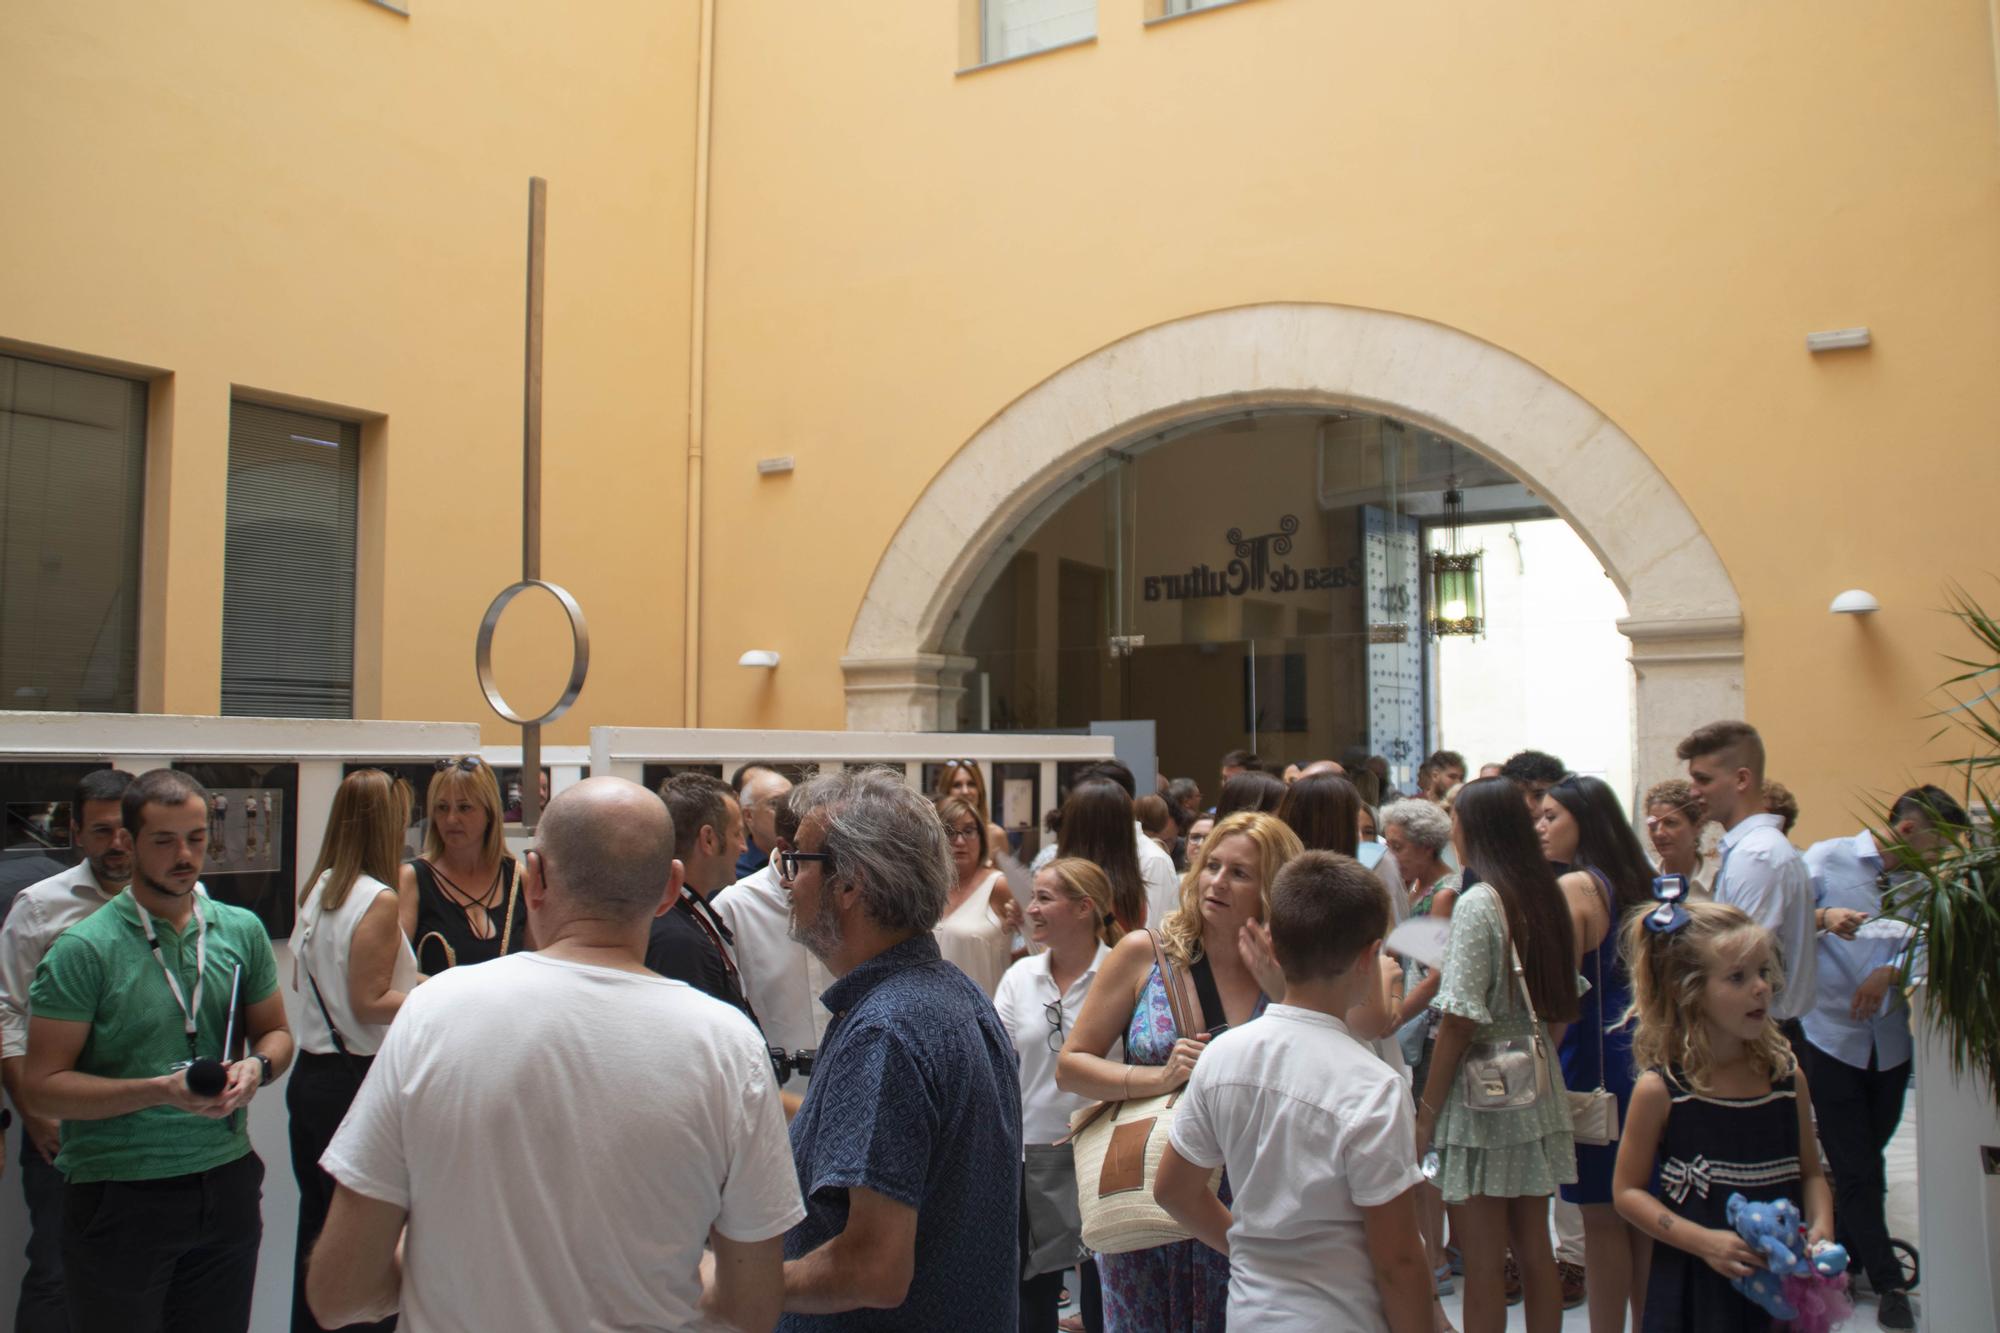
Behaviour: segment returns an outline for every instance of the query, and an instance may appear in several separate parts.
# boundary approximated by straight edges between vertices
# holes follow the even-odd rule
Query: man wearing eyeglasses
[[[933,935],[955,877],[942,823],[933,807],[891,770],[879,768],[819,776],[792,793],[799,822],[796,848],[777,852],[780,879],[791,898],[792,933],[839,978],[821,997],[833,1015],[818,1053],[812,1081],[791,1129],[793,1156],[808,1215],[786,1235],[783,1331],[1009,1329],[1017,1326],[1021,1116],[1013,1045],[988,999],[964,973],[942,959]]]

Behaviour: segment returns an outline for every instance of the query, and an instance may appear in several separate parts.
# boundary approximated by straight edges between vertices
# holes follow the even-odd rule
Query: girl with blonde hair
[[[300,1194],[296,1244],[292,1328],[298,1333],[318,1330],[304,1300],[306,1259],[330,1209],[335,1183],[318,1163],[346,1113],[408,990],[422,980],[410,945],[398,928],[397,875],[410,801],[407,786],[379,770],[365,768],[347,776],[336,791],[320,854],[306,880],[291,942],[294,1027],[299,1052],[286,1088],[293,1170]]]
[[[1056,1333],[1063,1272],[1073,1264],[1081,1269],[1081,1300],[1088,1310],[1099,1302],[1097,1271],[1083,1253],[1080,1235],[1067,1219],[1075,1210],[1076,1184],[1073,1156],[1067,1141],[1071,1118],[1087,1101],[1056,1086],[1056,1059],[1106,958],[1124,933],[1114,913],[1110,878],[1094,863],[1078,857],[1058,857],[1037,872],[1026,912],[1029,941],[1040,950],[1012,964],[994,996],[995,1007],[1015,1046],[1018,1060],[1025,1154],[1024,1209],[1028,1235],[1024,1242],[1020,1329]]]
[[[516,861],[504,843],[504,814],[497,780],[490,766],[476,755],[438,761],[426,795],[427,828],[423,855],[402,865],[398,883],[399,919],[426,975],[458,965],[476,963],[531,948]]]
[[[1257,1018],[1268,1002],[1245,955],[1245,927],[1268,917],[1271,885],[1281,867],[1303,851],[1298,836],[1274,815],[1245,811],[1218,820],[1181,883],[1179,907],[1151,929],[1131,932],[1107,956],[1058,1057],[1056,1081],[1064,1091],[1089,1099],[1111,1101],[1156,1096],[1184,1086],[1208,1041],[1223,1030]],[[1193,1239],[1129,1253],[1100,1256],[1106,1333],[1173,1333],[1224,1328],[1229,1260]],[[1201,1015],[1201,1032],[1179,1032],[1155,952],[1155,940],[1173,973],[1182,1012]],[[1122,1040],[1127,1063],[1117,1063],[1106,1056]]]
[[[1732,905],[1668,900],[1633,917],[1624,927],[1623,948],[1632,979],[1633,1058],[1642,1071],[1632,1096],[1614,1171],[1614,1203],[1623,1218],[1655,1239],[1643,1324],[1648,1333],[1682,1330],[1758,1333],[1771,1327],[1770,1316],[1729,1285],[1763,1264],[1728,1222],[1726,1201],[1735,1192],[1758,1204],[1785,1198],[1802,1210],[1811,1244],[1833,1239],[1832,1195],[1818,1163],[1806,1080],[1769,1010],[1774,993],[1783,985],[1770,933]]]

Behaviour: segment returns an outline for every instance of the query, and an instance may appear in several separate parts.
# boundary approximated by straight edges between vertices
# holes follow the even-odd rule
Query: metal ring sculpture
[[[577,700],[587,675],[589,660],[589,640],[587,624],[582,609],[574,597],[559,585],[536,579],[520,581],[503,590],[488,607],[481,622],[476,643],[476,672],[481,689],[489,705],[504,719],[523,726],[539,726],[559,718]],[[492,640],[500,617],[512,600],[528,589],[542,589],[557,599],[568,619],[572,638],[573,659],[566,685],[560,698],[549,710],[537,717],[521,717],[513,711],[499,691],[493,677],[491,656]]]

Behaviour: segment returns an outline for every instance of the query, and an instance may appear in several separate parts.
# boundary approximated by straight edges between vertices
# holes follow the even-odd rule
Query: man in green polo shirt
[[[186,773],[161,768],[140,776],[126,791],[120,813],[132,845],[133,875],[129,890],[57,938],[37,969],[23,1083],[35,1113],[62,1120],[62,1147],[55,1163],[66,1179],[62,1241],[66,1295],[73,1333],[219,1332],[248,1329],[261,1225],[262,1164],[251,1150],[241,1108],[289,1063],[293,1051],[268,936],[254,913],[210,900],[199,883],[210,817],[207,793]],[[247,1053],[232,1062],[225,1051],[233,973],[242,968],[240,1031],[247,1032]],[[222,1092],[206,1097],[190,1089],[185,1065],[198,1057],[224,1062]]]

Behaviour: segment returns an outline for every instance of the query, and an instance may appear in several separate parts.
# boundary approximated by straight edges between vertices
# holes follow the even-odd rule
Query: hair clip
[[[1688,924],[1690,916],[1681,904],[1688,897],[1689,887],[1687,878],[1679,873],[1654,877],[1652,895],[1659,905],[1645,916],[1645,928],[1652,933],[1670,934],[1679,930]]]

